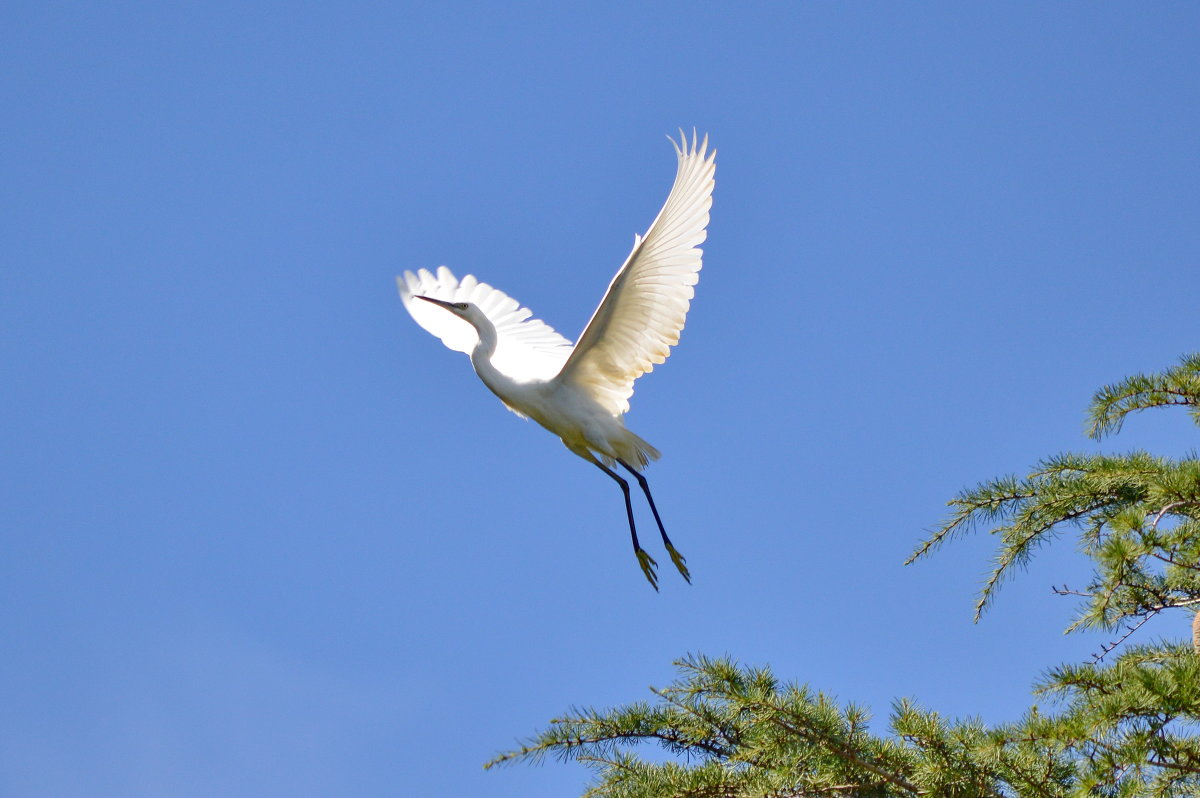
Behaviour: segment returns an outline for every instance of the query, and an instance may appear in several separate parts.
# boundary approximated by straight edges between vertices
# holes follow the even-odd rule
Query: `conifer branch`
[[[1188,406],[1195,421],[1200,425],[1200,352],[1182,357],[1180,365],[1157,375],[1139,374],[1103,388],[1094,395],[1089,416],[1088,435],[1097,439],[1119,431],[1126,416],[1133,412],[1159,406]]]
[[[1108,654],[1117,648],[1127,640],[1139,629],[1154,616],[1157,612],[1144,615],[1136,622],[1127,626],[1125,633],[1117,639],[1108,643],[1101,644],[1101,651],[1093,656],[1093,662],[1100,662]]]

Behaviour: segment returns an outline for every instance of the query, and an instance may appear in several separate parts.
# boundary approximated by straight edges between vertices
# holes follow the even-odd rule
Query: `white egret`
[[[663,362],[679,339],[702,264],[701,243],[705,240],[715,176],[715,151],[708,153],[708,139],[688,141],[681,130],[681,141],[674,144],[678,160],[676,179],[664,205],[644,236],[635,236],[633,248],[575,346],[512,298],[469,274],[460,281],[443,265],[434,274],[424,269],[396,278],[403,303],[416,322],[453,350],[468,353],[477,376],[513,412],[532,419],[559,437],[569,450],[600,468],[622,488],[635,555],[648,581],[657,590],[657,562],[639,545],[628,482],[613,469],[618,464],[632,474],[645,494],[667,551],[678,570],[690,584],[690,575],[683,558],[670,541],[641,470],[661,453],[623,425],[635,379]]]

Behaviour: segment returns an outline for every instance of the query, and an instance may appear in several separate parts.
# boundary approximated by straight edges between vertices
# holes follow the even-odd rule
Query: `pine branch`
[[[907,565],[928,554],[950,540],[975,530],[978,524],[991,522],[1006,516],[1009,508],[1036,497],[1036,491],[1013,475],[977,485],[974,489],[961,492],[947,504],[956,509],[942,526],[923,542],[903,564]]]
[[[922,795],[926,792],[896,773],[890,771],[860,756],[855,750],[832,737],[814,732],[801,726],[790,724],[780,718],[772,718],[772,722],[788,733],[809,741],[833,753],[842,761],[853,765],[877,776],[884,781],[914,795]]]
[[[1135,623],[1128,626],[1125,633],[1117,639],[1101,645],[1101,651],[1097,654],[1093,654],[1093,662],[1100,662],[1108,654],[1117,648],[1127,640],[1157,613],[1151,613],[1142,617]]]
[[[1127,414],[1149,408],[1165,406],[1188,406],[1195,422],[1200,425],[1200,352],[1182,357],[1180,365],[1156,375],[1139,374],[1103,388],[1094,395],[1089,415],[1088,436],[1097,439],[1119,431]]]

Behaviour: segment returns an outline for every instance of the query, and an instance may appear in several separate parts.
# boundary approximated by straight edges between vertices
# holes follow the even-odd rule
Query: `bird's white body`
[[[699,245],[705,239],[714,182],[715,157],[695,136],[676,145],[678,172],[667,202],[644,236],[635,236],[634,247],[575,346],[500,291],[468,275],[460,281],[443,265],[435,274],[423,269],[396,279],[406,308],[417,322],[451,348],[469,354],[477,375],[508,408],[553,432],[573,452],[600,467],[623,487],[634,547],[647,578],[657,587],[652,560],[638,545],[627,483],[610,468],[619,463],[635,476],[646,495],[672,559],[686,578],[689,573],[666,535],[641,470],[660,453],[625,427],[623,420],[636,378],[664,361],[679,338],[702,263]]]
[[[519,381],[506,375],[491,363],[496,346],[494,336],[487,334],[489,321],[471,317],[482,312],[473,307],[464,318],[474,323],[481,332],[480,340],[470,354],[473,367],[483,383],[511,410],[521,416],[530,418],[559,437],[569,449],[584,456],[590,451],[607,463],[622,461],[641,467],[661,455],[657,450],[625,427],[621,414],[614,414],[600,404],[588,389],[561,372],[548,380],[536,379]]]

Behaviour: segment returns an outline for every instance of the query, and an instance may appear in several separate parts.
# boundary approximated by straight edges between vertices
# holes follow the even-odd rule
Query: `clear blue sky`
[[[973,539],[913,568],[900,564],[958,489],[1064,449],[1096,449],[1080,433],[1090,392],[1133,371],[1164,368],[1200,342],[1200,12],[1194,4],[595,3],[14,3],[0,13],[0,446],[0,794],[7,796],[566,796],[583,790],[585,771],[556,764],[483,773],[481,763],[570,706],[641,700],[686,653],[728,654],[885,712],[892,697],[911,696],[946,714],[1014,718],[1044,666],[1088,657],[1098,639],[1061,636],[1073,606],[1047,589],[1085,573],[1067,541],[1006,588],[995,611],[973,626],[970,605],[989,560],[990,540]],[[690,588],[664,565],[661,595],[648,588],[631,555],[619,491],[540,428],[507,412],[454,354],[410,321],[394,292],[395,273],[443,264],[501,286],[570,338],[577,335],[631,244],[665,199],[675,166],[667,135],[682,126],[708,132],[720,154],[703,274],[680,348],[638,386],[627,424],[665,453],[649,474],[659,506],[695,577]],[[1186,418],[1165,414],[1135,419],[1105,450],[1145,447],[1179,456],[1198,443]],[[1181,635],[1187,619],[1173,618],[1157,632]]]

